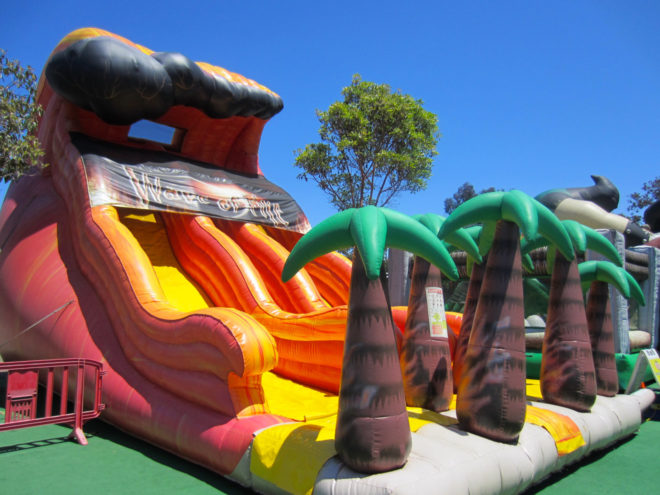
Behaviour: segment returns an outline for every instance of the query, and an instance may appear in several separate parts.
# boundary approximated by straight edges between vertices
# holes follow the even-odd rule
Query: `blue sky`
[[[293,194],[314,225],[335,211],[315,185],[297,180],[293,151],[319,139],[315,109],[327,109],[355,73],[423,100],[425,108],[437,114],[442,135],[428,190],[413,195],[404,194],[391,206],[405,213],[443,213],[443,201],[468,181],[478,190],[492,186],[503,189],[520,189],[532,195],[553,187],[591,185],[590,174],[606,175],[621,191],[620,211],[626,211],[628,196],[660,173],[660,2],[599,0],[464,2],[438,0],[426,2],[356,1],[313,2],[309,1],[121,1],[25,0],[4,4],[0,25],[0,45],[12,57],[40,72],[53,47],[65,34],[79,27],[94,26],[112,31],[157,51],[178,51],[193,59],[218,65],[256,80],[283,96],[285,108],[265,126],[259,159],[266,177]]]

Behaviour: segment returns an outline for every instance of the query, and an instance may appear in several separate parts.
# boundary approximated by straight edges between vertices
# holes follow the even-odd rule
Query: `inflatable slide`
[[[600,397],[589,414],[540,403],[538,384],[530,383],[526,421],[517,444],[502,444],[459,429],[453,404],[445,414],[408,407],[412,439],[411,457],[403,468],[375,475],[353,472],[335,456],[334,438],[352,262],[337,252],[318,257],[284,283],[280,275],[292,248],[309,227],[305,214],[287,193],[264,177],[258,159],[259,140],[266,121],[282,109],[281,98],[267,88],[238,74],[173,53],[155,52],[104,30],[85,28],[67,35],[53,51],[40,82],[38,100],[45,110],[38,130],[49,167],[12,183],[0,213],[0,349],[4,360],[83,357],[102,361],[107,372],[103,382],[104,420],[127,432],[263,493],[429,493],[441,486],[446,493],[513,493],[521,490],[564,466],[633,432],[640,423],[640,411],[654,399],[643,392],[632,396]],[[392,310],[398,341],[405,326],[406,307]],[[157,126],[147,135],[137,132],[144,121]],[[42,319],[30,332],[22,331]]]

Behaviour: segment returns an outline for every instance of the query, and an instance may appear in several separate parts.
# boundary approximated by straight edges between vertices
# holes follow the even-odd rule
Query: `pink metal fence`
[[[5,402],[5,423],[0,425],[0,431],[50,424],[70,424],[73,430],[70,436],[80,444],[87,445],[87,440],[82,430],[83,423],[98,416],[105,406],[101,402],[102,377],[105,373],[100,362],[94,360],[73,358],[0,363],[0,373],[8,372]],[[45,395],[43,403],[43,414],[38,414],[39,381],[45,384]],[[70,386],[75,384],[73,412],[68,412],[68,396]],[[59,391],[59,407],[54,415],[54,396]],[[55,390],[54,382],[59,382],[58,391]],[[87,375],[88,393],[86,398],[86,377]],[[84,409],[86,403],[89,409]],[[89,396],[90,391],[94,396]]]

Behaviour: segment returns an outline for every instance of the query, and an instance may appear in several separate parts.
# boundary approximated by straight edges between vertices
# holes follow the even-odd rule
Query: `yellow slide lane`
[[[151,261],[158,280],[168,300],[178,309],[183,312],[190,312],[205,308],[211,307],[212,303],[197,284],[184,272],[173,253],[160,215],[156,213],[138,210],[131,210],[119,209],[118,213],[122,222],[132,233]]]
[[[122,222],[131,232],[145,252],[151,262],[158,281],[169,302],[178,309],[185,312],[194,311],[214,306],[212,302],[197,283],[184,271],[172,250],[164,223],[159,213],[137,210],[119,209],[118,213]],[[302,421],[313,418],[324,417],[335,414],[337,410],[337,397],[311,388],[281,377],[271,372],[263,374],[261,384],[271,413]]]

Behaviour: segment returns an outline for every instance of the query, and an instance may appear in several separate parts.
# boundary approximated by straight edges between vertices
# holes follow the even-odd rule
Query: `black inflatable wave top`
[[[280,97],[261,88],[229,81],[219,76],[205,72],[193,61],[179,53],[161,52],[148,55],[137,48],[110,37],[99,37],[77,41],[65,49],[52,55],[46,66],[45,73],[49,83],[57,93],[78,106],[92,111],[107,123],[117,125],[129,125],[141,119],[157,119],[175,105],[183,105],[197,108],[212,118],[225,118],[236,116],[269,119],[284,107]]]

